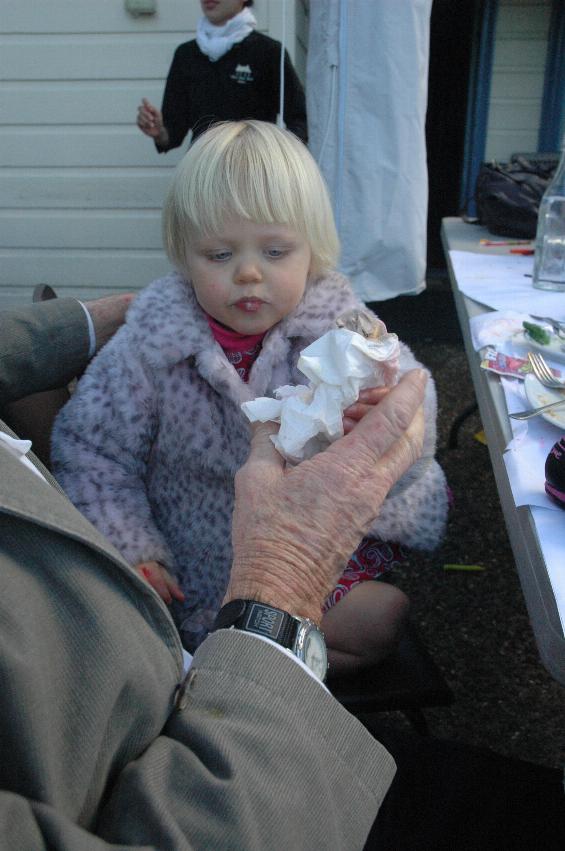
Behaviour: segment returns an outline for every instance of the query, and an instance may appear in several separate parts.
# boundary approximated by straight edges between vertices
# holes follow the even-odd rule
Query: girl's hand
[[[185,596],[177,582],[163,565],[155,561],[150,561],[137,564],[134,569],[150,584],[163,600],[167,604],[171,604],[173,598],[183,603]]]
[[[361,390],[358,400],[343,411],[343,420],[344,434],[348,434],[361,419],[368,413],[371,408],[379,403],[390,390],[388,387],[377,387]]]

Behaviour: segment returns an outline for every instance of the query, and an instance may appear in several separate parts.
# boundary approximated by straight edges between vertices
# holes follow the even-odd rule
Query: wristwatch
[[[328,666],[324,635],[314,622],[306,618],[291,615],[277,608],[252,600],[235,599],[223,606],[216,617],[212,630],[233,628],[265,637],[292,651],[322,682],[325,678]]]

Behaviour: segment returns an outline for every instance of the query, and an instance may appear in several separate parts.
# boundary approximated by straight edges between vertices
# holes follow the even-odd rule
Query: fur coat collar
[[[286,362],[293,340],[305,340],[303,347],[326,332],[332,324],[332,314],[338,315],[358,305],[346,278],[334,272],[310,284],[302,300],[293,312],[268,332],[263,341],[262,350],[253,367],[247,384],[243,382],[226,358],[221,346],[214,339],[204,313],[199,306],[190,283],[177,273],[154,282],[137,297],[128,313],[127,323],[132,345],[152,369],[167,368],[191,358],[201,375],[219,392],[226,393],[237,405],[263,395],[273,388],[278,364]]]

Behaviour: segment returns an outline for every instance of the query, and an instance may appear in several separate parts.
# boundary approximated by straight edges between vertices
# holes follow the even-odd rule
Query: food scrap
[[[551,334],[539,325],[525,321],[524,320],[523,326],[527,335],[535,342],[541,345],[549,345],[551,341]]]

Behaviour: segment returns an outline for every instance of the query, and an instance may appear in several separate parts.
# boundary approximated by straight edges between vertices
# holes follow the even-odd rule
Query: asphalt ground
[[[476,400],[447,276],[431,278],[425,293],[370,305],[386,323],[389,330],[397,333],[433,373],[438,393],[438,456],[454,495],[445,541],[439,550],[426,556],[412,551],[408,564],[394,572],[390,579],[407,593],[411,602],[411,615],[456,697],[452,706],[425,709],[432,736],[488,747],[496,752],[552,767],[565,765],[565,689],[549,676],[539,658],[527,614],[500,505],[486,445],[479,440],[482,426],[478,410],[465,420],[460,430],[456,449],[447,449],[447,440],[453,419]],[[478,572],[444,571],[444,564],[480,565],[485,570]],[[400,713],[387,713],[387,721],[404,727],[406,723]]]

